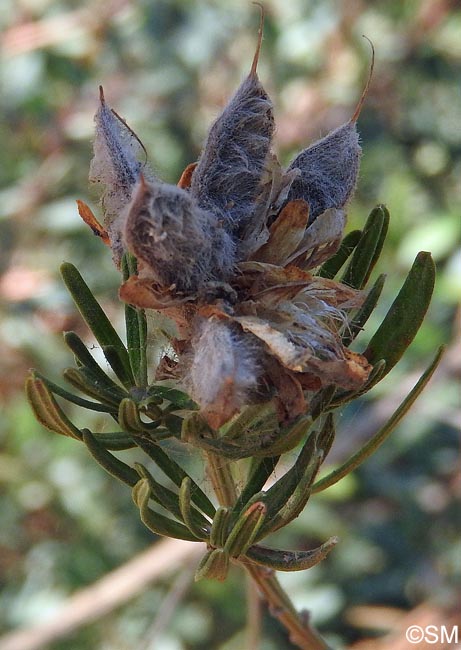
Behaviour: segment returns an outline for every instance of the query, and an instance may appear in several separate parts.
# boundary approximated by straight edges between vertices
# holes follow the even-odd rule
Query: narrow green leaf
[[[362,330],[365,324],[376,306],[382,291],[386,277],[386,274],[381,274],[377,279],[372,288],[369,292],[362,306],[355,315],[351,321],[346,332],[342,337],[343,343],[347,348]]]
[[[135,378],[137,386],[147,386],[148,381],[147,376],[147,357],[146,353],[147,331],[147,322],[144,310],[125,303],[125,317],[127,341],[127,349],[133,374]],[[123,280],[127,281],[130,276],[137,274],[137,266],[136,259],[132,255],[125,253],[122,259],[122,264]]]
[[[153,386],[149,387],[148,394],[151,399],[157,399],[160,405],[164,399],[174,404],[177,410],[197,410],[198,408],[197,404],[185,393],[179,390],[166,386],[154,384]]]
[[[386,361],[385,375],[389,372],[399,360],[412,341],[419,329],[429,306],[433,291],[435,279],[435,266],[430,254],[425,252],[419,252],[401,289],[380,326],[370,341],[364,354],[371,364],[381,359]]]
[[[264,530],[268,527],[271,521],[284,506],[292,495],[303,476],[313,471],[313,462],[315,465],[317,461],[316,452],[316,440],[317,436],[316,432],[311,432],[299,453],[298,457],[294,465],[268,489],[264,500],[268,509],[268,515]]]
[[[270,532],[273,532],[286,525],[298,516],[304,509],[312,493],[311,486],[317,474],[324,457],[322,450],[316,450],[312,456],[303,474],[299,479],[295,488],[283,507],[271,519],[267,521],[267,525],[262,527],[261,531],[262,533],[260,539],[265,536]]]
[[[333,279],[345,263],[358,243],[363,232],[359,230],[354,230],[347,234],[344,238],[336,254],[326,261],[317,272],[317,275],[324,278]]]
[[[250,546],[245,555],[258,565],[267,567],[275,570],[288,572],[297,571],[302,571],[311,568],[323,560],[339,541],[339,537],[331,537],[322,545],[312,550],[306,551],[298,551],[276,550],[258,545]]]
[[[328,413],[325,418],[325,420],[322,428],[319,432],[317,439],[317,448],[323,452],[323,459],[326,458],[330,451],[335,438],[335,430],[334,417],[332,413]]]
[[[414,403],[429,381],[438,365],[441,359],[444,349],[443,345],[438,351],[434,359],[418,381],[412,390],[396,410],[384,426],[358,451],[339,467],[315,483],[312,488],[312,493],[319,492],[329,487],[337,482],[355,469],[361,464],[379,448],[396,427]]]
[[[51,393],[63,398],[70,402],[87,409],[99,412],[111,413],[115,412],[114,408],[108,405],[87,400],[67,391],[44,376],[39,372],[35,370],[31,371],[33,377],[43,381]]]
[[[363,230],[361,237],[355,249],[350,262],[341,280],[341,282],[355,288],[360,289],[364,287],[379,257],[387,233],[389,221],[389,214],[385,206],[379,205],[371,212]]]
[[[239,517],[225,542],[224,549],[230,557],[235,558],[245,554],[256,538],[265,520],[267,513],[267,507],[263,501],[256,501],[249,506]]]
[[[133,500],[139,509],[142,522],[154,533],[158,535],[191,541],[201,541],[194,536],[184,525],[160,514],[152,510],[148,505],[151,494],[151,488],[147,479],[141,479],[135,485],[132,492]]]
[[[73,386],[85,394],[96,399],[110,407],[111,411],[118,410],[118,405],[120,401],[125,395],[119,395],[112,390],[101,385],[97,377],[93,374],[91,370],[85,367],[75,368],[66,368],[63,372],[63,377]]]
[[[215,579],[219,581],[224,581],[227,577],[229,566],[229,555],[222,549],[213,549],[208,551],[200,561],[195,574],[195,582],[204,579]]]
[[[134,463],[134,467],[141,479],[146,479],[148,480],[151,492],[150,497],[156,502],[167,510],[179,521],[183,522],[179,500],[179,495],[157,482],[147,469],[141,463]]]
[[[192,482],[189,477],[185,477],[182,482],[179,493],[179,503],[182,519],[191,532],[197,537],[204,540],[207,540],[209,536],[210,524],[193,506],[191,502],[191,492]]]
[[[75,266],[69,263],[62,263],[61,268],[61,273],[64,281],[77,307],[88,326],[101,346],[102,350],[113,370],[124,386],[128,388],[132,387],[135,383],[127,350],[109,320]]]
[[[92,434],[99,444],[108,450],[116,451],[120,451],[128,449],[135,448],[136,444],[132,438],[125,431],[120,431],[116,432],[93,432]]]
[[[310,416],[300,416],[292,425],[282,428],[278,434],[275,442],[266,449],[267,453],[270,449],[271,455],[277,455],[285,453],[295,448],[299,443],[308,433],[313,423],[312,417]]]
[[[148,432],[146,427],[146,432],[140,436],[144,439],[148,438],[148,440],[154,443],[157,443],[161,441],[166,440],[173,437],[171,432],[167,429],[163,427],[157,426],[153,426],[156,424],[152,422],[152,425],[148,425]],[[134,433],[133,438],[137,437]]]
[[[123,388],[111,379],[95,360],[84,343],[74,331],[64,332],[64,341],[79,362],[81,367],[87,368],[96,381],[98,386],[107,390],[115,395],[119,395],[120,399],[127,393]]]
[[[104,447],[88,429],[82,429],[83,441],[84,441],[94,459],[110,474],[122,482],[132,487],[139,481],[139,476],[135,470],[114,456],[108,451]]]
[[[142,433],[146,431],[147,426],[141,421],[137,405],[135,401],[129,398],[125,398],[119,403],[118,422],[123,430],[129,433]]]
[[[182,467],[166,454],[156,442],[136,437],[135,442],[157,465],[174,484],[180,487],[184,478],[189,476]],[[210,500],[196,483],[192,479],[191,492],[191,499],[203,512],[211,518],[214,517],[216,510]]]
[[[31,375],[26,379],[25,390],[27,398],[37,420],[44,426],[52,431],[78,440],[82,440],[82,435],[79,429],[70,421],[56,401],[44,381]]]
[[[381,211],[384,217],[384,221],[381,230],[379,238],[377,242],[374,254],[368,269],[368,271],[364,279],[363,286],[366,285],[374,268],[380,257],[388,232],[390,219],[390,215],[388,210],[386,206],[381,204],[374,209]]]
[[[263,488],[267,480],[273,473],[279,460],[280,456],[272,456],[274,457],[260,458],[255,458],[250,473],[249,477],[233,508],[233,514],[238,515],[252,497]]]
[[[219,548],[223,547],[228,534],[230,519],[232,513],[230,509],[223,506],[219,506],[213,519],[210,535],[209,543],[211,547]]]
[[[177,494],[157,481],[147,469],[141,463],[135,463],[134,466],[140,477],[148,480],[151,490],[151,498],[171,513],[175,518],[184,523],[197,538],[204,539],[208,538],[207,530],[210,528],[210,522],[197,510],[189,504],[187,511],[187,522],[183,516],[183,508],[184,504],[180,500],[184,498],[184,494]],[[191,480],[187,477],[183,482],[188,480],[191,485]]]

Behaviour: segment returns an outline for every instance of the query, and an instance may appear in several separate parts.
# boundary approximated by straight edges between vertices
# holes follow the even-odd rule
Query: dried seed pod
[[[318,316],[332,320],[342,317],[339,311],[330,305],[320,309],[317,302],[317,314],[302,310],[290,302],[280,304],[272,316],[266,312],[263,319],[256,316],[244,316],[235,318],[245,332],[249,332],[266,344],[268,353],[273,356],[286,368],[296,373],[309,373],[319,378],[323,385],[333,384],[346,389],[359,388],[368,378],[371,368],[366,359],[361,355],[350,351],[341,344],[340,337],[320,320]]]
[[[289,170],[300,169],[300,174],[294,181],[291,187],[288,200],[303,199],[309,204],[310,210],[309,222],[311,223],[326,210],[332,208],[339,209],[344,207],[354,192],[358,176],[361,151],[356,124],[358,118],[370,85],[374,64],[374,49],[370,41],[372,49],[372,59],[369,76],[364,90],[352,118],[346,123],[337,128],[315,143],[301,152],[290,164]]]
[[[144,147],[132,130],[125,123],[106,103],[102,87],[100,87],[100,105],[95,117],[96,131],[94,143],[94,156],[91,162],[89,178],[90,182],[103,184],[103,190],[101,199],[104,216],[104,224],[109,236],[114,256],[114,261],[119,264],[122,253],[120,217],[129,201],[142,168],[144,174],[150,177],[151,173],[139,159],[145,152]]]
[[[222,220],[226,230],[235,233],[249,221],[261,180],[270,148],[274,127],[272,104],[256,73],[262,37],[263,13],[262,14],[257,47],[250,73],[212,126],[192,178],[191,191],[201,207],[210,210]]]
[[[256,340],[250,335],[245,335],[237,325],[214,317],[201,320],[192,341],[192,349],[193,355],[186,381],[193,399],[200,405],[202,413],[210,425],[216,429],[226,422],[246,404],[251,401],[249,396],[256,388],[261,371],[257,356],[261,354]]]
[[[289,200],[302,199],[306,201],[310,208],[309,219],[311,223],[326,210],[332,208],[341,209],[348,201],[355,189],[358,174],[361,151],[359,144],[359,137],[355,122],[348,122],[300,153],[291,164],[289,169],[299,169],[301,173],[299,177],[295,179],[291,187]]]
[[[140,263],[140,276],[152,279],[165,288],[172,286],[178,291],[187,292],[195,292],[210,280],[224,280],[233,268],[234,256],[234,244],[230,237],[219,225],[214,215],[199,208],[188,192],[175,186],[157,182],[147,183],[142,176],[127,210],[124,237],[125,245],[136,257]]]

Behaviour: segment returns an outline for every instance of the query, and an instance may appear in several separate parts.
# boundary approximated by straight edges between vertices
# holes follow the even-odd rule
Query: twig
[[[314,632],[307,621],[303,621],[291,602],[288,596],[282,588],[273,572],[255,566],[248,563],[244,566],[257,585],[261,593],[267,602],[271,613],[285,628],[289,634],[290,641],[301,650],[329,650],[329,646]]]
[[[267,602],[271,614],[279,620],[289,634],[290,640],[302,650],[329,650],[328,646],[311,628],[308,621],[304,621],[279,583],[273,571],[261,568],[248,561],[241,562],[258,587],[261,594]],[[206,453],[208,463],[210,479],[217,497],[222,505],[230,506],[234,504],[237,497],[237,492],[234,480],[230,471],[229,463],[223,462],[223,459],[212,453]]]
[[[59,639],[67,636],[75,630],[100,618],[137,595],[151,583],[171,572],[187,562],[193,562],[203,551],[202,544],[172,539],[165,539],[108,574],[90,586],[79,591],[68,599],[54,614],[51,620],[12,632],[0,638],[0,650],[38,650]]]
[[[158,638],[169,623],[176,609],[178,604],[182,599],[191,585],[193,578],[195,567],[192,565],[182,570],[164,599],[158,611],[152,624],[144,635],[144,640],[138,645],[138,650],[148,650],[152,647],[152,641]]]
[[[255,583],[251,576],[247,574],[247,628],[247,634],[246,647],[252,650],[257,650],[260,648],[261,640],[261,618],[262,620],[261,601],[260,596]]]

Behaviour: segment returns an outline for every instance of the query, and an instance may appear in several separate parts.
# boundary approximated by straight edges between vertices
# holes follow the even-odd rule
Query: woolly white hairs
[[[328,208],[342,208],[347,202],[355,190],[358,175],[361,151],[358,134],[355,121],[349,121],[301,152],[290,164],[289,169],[299,169],[301,173],[294,181],[291,187],[288,200],[303,198],[310,206],[309,221],[311,223]]]
[[[210,424],[216,428],[225,422],[249,402],[249,394],[256,388],[262,367],[257,358],[257,347],[248,335],[244,335],[238,326],[215,318],[201,321],[192,340],[193,357],[186,380],[194,400],[200,404],[202,412]]]
[[[145,175],[152,178],[152,173],[145,164],[140,163],[139,159],[144,153],[142,145],[126,124],[110,109],[105,100],[102,87],[100,87],[100,105],[95,117],[96,130],[94,144],[94,156],[91,162],[89,178],[90,182],[103,184],[101,199],[104,217],[104,224],[110,239],[115,263],[119,264],[122,254],[120,217],[131,198],[133,190],[142,168]]]
[[[143,277],[151,277],[165,287],[175,286],[177,291],[196,291],[205,285],[209,280],[223,280],[233,269],[234,253],[233,243],[230,237],[219,225],[214,215],[199,208],[188,192],[175,186],[158,182],[148,183],[141,177],[127,211],[124,234],[125,246],[143,263],[142,272]]]
[[[344,207],[351,197],[355,189],[358,177],[361,153],[356,125],[369,90],[374,68],[374,47],[371,41],[365,36],[371,47],[372,57],[368,78],[356,108],[350,120],[302,151],[290,164],[289,169],[299,169],[301,173],[294,181],[287,200],[302,198],[309,204],[310,210],[309,222],[311,223],[326,210],[330,208],[340,209]]]
[[[201,207],[212,210],[223,222],[226,230],[239,234],[250,219],[270,148],[273,134],[275,128],[272,103],[258,78],[256,71],[261,44],[264,13],[262,10],[257,46],[249,76],[243,82],[212,126],[192,178],[191,191]]]

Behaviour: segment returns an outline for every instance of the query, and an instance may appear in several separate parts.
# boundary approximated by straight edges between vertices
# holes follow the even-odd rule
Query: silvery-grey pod
[[[139,159],[144,154],[142,145],[131,130],[106,103],[102,87],[100,87],[100,105],[95,116],[96,131],[93,145],[94,151],[94,156],[91,162],[89,178],[90,182],[102,184],[101,202],[104,218],[104,224],[109,236],[115,262],[120,263],[122,253],[121,232],[123,226],[120,222],[125,207],[129,203],[141,170],[150,177],[151,173]]]
[[[234,247],[230,237],[218,224],[215,216],[199,207],[189,193],[179,187],[155,181],[148,184],[141,176],[125,215],[124,240],[128,249],[138,260],[143,276],[152,278],[165,288],[174,286],[175,290],[183,292],[195,292],[211,280],[223,280],[231,270],[234,260]]]
[[[274,130],[274,120],[272,103],[258,78],[256,71],[262,36],[262,20],[261,22],[257,49],[249,76],[245,79],[212,126],[192,178],[191,191],[201,207],[214,212],[223,222],[225,229],[237,235],[239,230],[250,218],[270,147]]]

